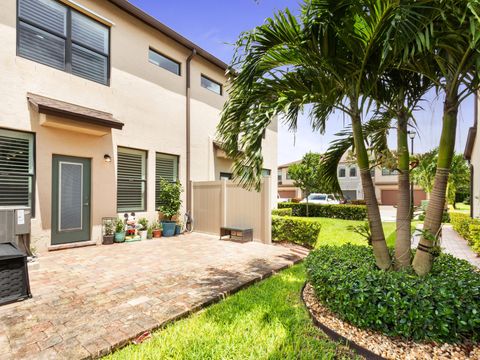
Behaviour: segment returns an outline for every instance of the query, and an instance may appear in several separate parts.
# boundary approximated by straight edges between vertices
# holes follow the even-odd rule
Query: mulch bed
[[[311,315],[319,327],[335,340],[346,338],[350,347],[358,353],[368,359],[390,359],[394,360],[441,359],[480,359],[480,344],[468,343],[458,344],[417,343],[410,341],[406,341],[399,338],[392,338],[377,332],[357,328],[339,319],[329,310],[318,302],[314,293],[313,287],[307,283],[303,290],[302,297]]]

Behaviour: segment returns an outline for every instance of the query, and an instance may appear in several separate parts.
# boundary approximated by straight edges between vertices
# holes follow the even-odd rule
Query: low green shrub
[[[480,225],[476,224],[470,224],[469,227],[469,236],[471,240],[470,240],[472,244],[472,250],[476,252],[478,254],[480,254]]]
[[[272,211],[272,215],[281,216],[292,216],[292,208],[282,208],[280,209],[273,209]]]
[[[365,220],[367,217],[367,210],[366,206],[360,205],[355,205],[341,204],[337,205],[309,204],[309,217],[316,217],[333,218],[349,220]],[[304,217],[307,216],[306,203],[279,203],[278,208],[292,208],[292,215]]]
[[[353,200],[349,201],[349,204],[354,205],[366,205],[366,200],[358,199],[357,200]]]
[[[306,261],[307,274],[319,301],[344,320],[358,327],[378,331],[390,336],[397,336],[417,341],[460,342],[466,339],[476,341],[480,339],[480,273],[466,261],[458,259],[446,254],[441,254],[435,261],[431,272],[424,277],[418,277],[414,273],[405,271],[381,271],[376,268],[374,256],[370,247],[347,244],[340,247],[332,246],[324,246],[311,252]]]
[[[275,241],[287,241],[311,248],[316,244],[321,227],[320,223],[316,221],[308,219],[299,219],[294,217],[276,216],[272,216],[272,239]]]
[[[454,230],[461,236],[466,239],[469,244],[471,244],[470,230],[469,225],[480,225],[480,219],[473,219],[467,214],[455,212],[450,212],[450,221],[452,225]]]
[[[444,210],[442,217],[442,223],[450,223],[450,213],[447,211],[449,210]],[[422,211],[418,216],[417,219],[420,221],[424,221],[426,216],[426,211]]]

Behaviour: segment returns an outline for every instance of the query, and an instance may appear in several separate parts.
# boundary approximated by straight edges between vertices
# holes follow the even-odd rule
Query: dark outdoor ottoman
[[[27,255],[18,250],[14,244],[10,243],[0,243],[0,305],[20,300],[23,300],[32,296],[30,290],[27,262]]]

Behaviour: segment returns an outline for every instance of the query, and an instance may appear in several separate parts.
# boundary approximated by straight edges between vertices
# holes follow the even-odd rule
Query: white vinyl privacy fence
[[[271,244],[271,194],[270,181],[269,177],[264,177],[262,181],[261,190],[258,192],[254,190],[249,191],[229,180],[197,182],[192,182],[192,205],[194,221],[194,231],[216,235],[220,235],[220,226],[235,227],[252,228],[254,240],[267,244]]]

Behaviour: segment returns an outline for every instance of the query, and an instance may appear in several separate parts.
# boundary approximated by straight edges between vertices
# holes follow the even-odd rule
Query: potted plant
[[[138,220],[139,228],[139,232],[141,240],[145,240],[147,239],[148,231],[148,221],[146,218],[142,218]]]
[[[178,181],[176,182],[169,182],[164,179],[160,179],[160,193],[161,205],[158,209],[165,219],[161,222],[162,224],[163,236],[168,237],[175,235],[176,222],[171,220],[173,217],[178,215],[182,202],[180,197],[183,190],[181,185]]]
[[[180,235],[182,232],[183,227],[183,223],[179,220],[178,219],[176,224],[175,231],[175,235]]]
[[[150,225],[147,230],[147,239],[149,240],[153,239],[153,225]]]
[[[158,222],[154,222],[153,226],[152,224],[153,229],[152,233],[154,238],[160,238],[162,234],[162,227],[160,223]]]
[[[125,241],[125,225],[122,219],[117,219],[115,226],[115,242],[120,243],[126,242]]]
[[[105,245],[110,245],[114,243],[114,235],[115,225],[114,220],[109,219],[105,219],[103,223],[103,239],[102,244]]]

